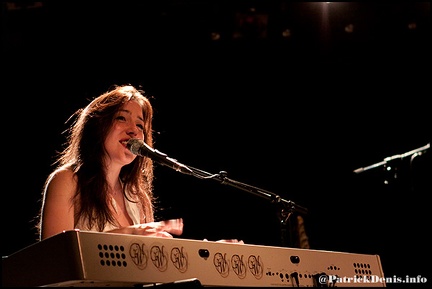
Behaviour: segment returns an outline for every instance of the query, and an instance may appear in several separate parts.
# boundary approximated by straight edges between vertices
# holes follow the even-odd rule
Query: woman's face
[[[138,102],[134,100],[132,100],[125,103],[125,104],[117,113],[114,118],[113,126],[111,127],[104,144],[108,154],[107,161],[107,165],[113,165],[117,164],[121,166],[127,165],[135,159],[136,155],[129,151],[126,146],[127,141],[131,138],[144,139],[144,125],[142,108]]]

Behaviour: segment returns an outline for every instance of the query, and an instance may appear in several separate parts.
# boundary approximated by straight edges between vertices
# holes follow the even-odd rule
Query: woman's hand
[[[225,243],[232,243],[241,244],[245,244],[243,240],[233,239],[221,239],[214,242]],[[208,239],[204,239],[203,241],[208,241]]]
[[[160,237],[173,238],[173,235],[181,235],[183,231],[183,221],[180,217],[180,219],[173,219],[164,221],[139,224],[121,228],[115,229],[107,232],[111,233],[115,233],[128,234],[148,236],[155,237]]]

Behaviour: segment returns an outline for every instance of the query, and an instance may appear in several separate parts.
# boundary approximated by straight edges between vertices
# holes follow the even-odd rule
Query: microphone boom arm
[[[201,179],[212,179],[217,181],[222,184],[231,186],[244,191],[248,192],[252,194],[263,198],[278,206],[279,210],[278,214],[280,222],[281,234],[281,246],[293,246],[293,232],[291,227],[288,231],[286,227],[290,227],[289,218],[292,214],[297,213],[301,215],[305,215],[308,214],[308,209],[297,204],[292,201],[281,198],[279,195],[263,189],[233,180],[227,177],[227,171],[222,171],[217,174],[211,174],[193,167],[187,166],[194,173],[190,174]],[[289,230],[291,244],[288,243],[285,235]]]
[[[250,193],[268,200],[272,203],[281,205],[285,210],[283,210],[292,213],[296,212],[300,214],[304,215],[308,214],[308,209],[297,204],[292,201],[281,198],[280,196],[267,190],[262,189],[257,187],[233,180],[227,177],[227,171],[222,171],[217,174],[211,174],[202,170],[189,166],[186,167],[192,171],[190,175],[194,176],[200,179],[212,179],[217,181],[222,184],[231,186],[236,188]]]
[[[358,174],[371,169],[381,166],[385,165],[389,162],[396,159],[402,159],[408,156],[420,154],[427,151],[430,147],[430,143],[429,143],[424,146],[410,151],[402,154],[398,154],[388,157],[384,158],[384,160],[380,162],[364,167],[361,167],[352,171],[357,174]]]

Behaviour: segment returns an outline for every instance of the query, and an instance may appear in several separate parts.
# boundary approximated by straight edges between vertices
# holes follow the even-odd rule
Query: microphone
[[[179,172],[186,174],[193,174],[192,170],[186,166],[169,157],[165,154],[157,150],[152,148],[142,140],[134,138],[128,140],[126,145],[129,150],[134,154],[143,157],[145,156],[150,158],[160,164],[171,168]]]

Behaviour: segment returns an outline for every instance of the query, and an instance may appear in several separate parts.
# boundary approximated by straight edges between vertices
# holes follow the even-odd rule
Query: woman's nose
[[[138,128],[134,125],[131,125],[128,129],[127,134],[131,136],[136,136],[138,132]]]

